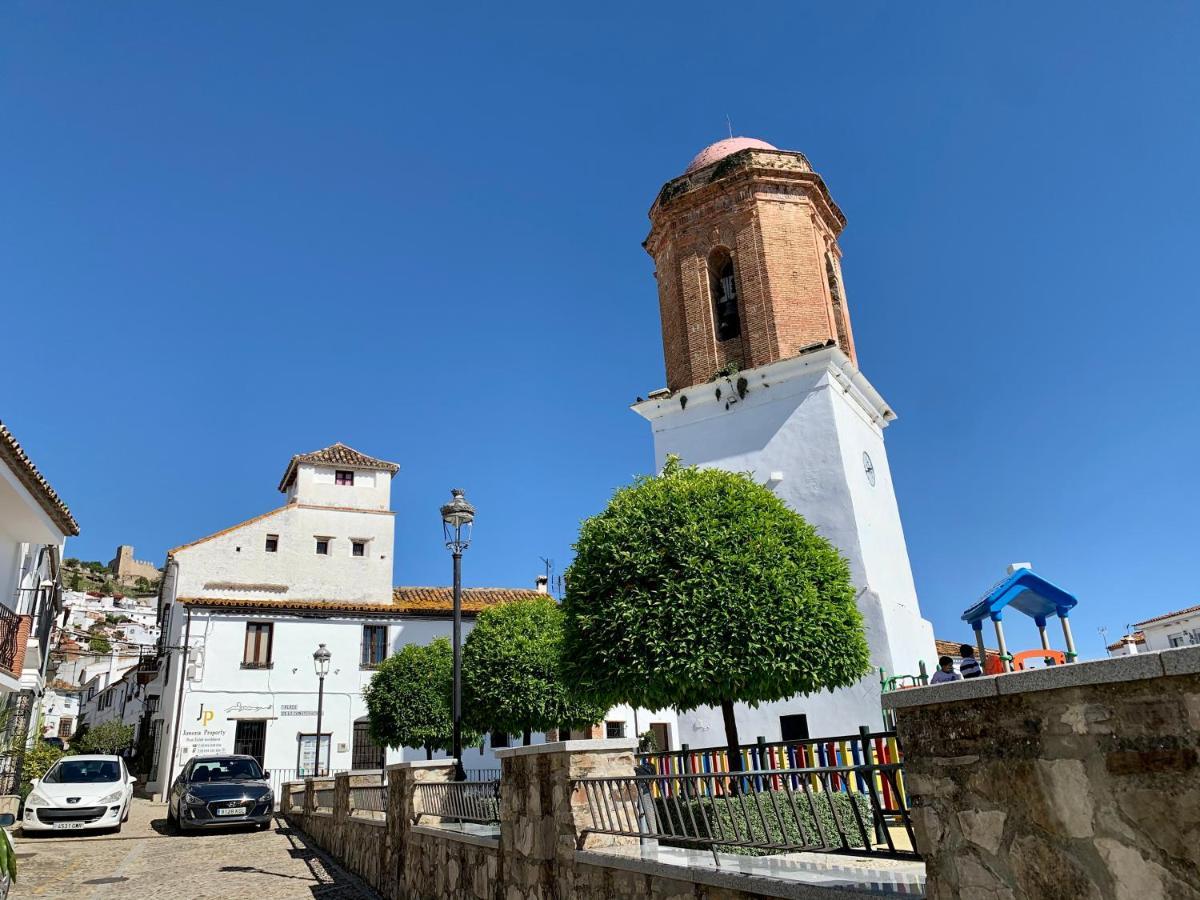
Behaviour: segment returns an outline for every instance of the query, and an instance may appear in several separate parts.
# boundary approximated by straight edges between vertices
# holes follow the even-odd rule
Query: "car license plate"
[[[57,830],[80,829],[84,827],[84,822],[58,822],[53,824],[53,829]]]
[[[239,806],[237,807],[232,807],[215,810],[218,816],[244,815],[246,811],[246,807]]]

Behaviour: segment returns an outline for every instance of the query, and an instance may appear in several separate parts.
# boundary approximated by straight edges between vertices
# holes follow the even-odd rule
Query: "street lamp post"
[[[461,562],[463,551],[469,546],[475,513],[474,507],[466,500],[461,489],[452,489],[452,500],[441,508],[445,542],[453,557],[453,687],[452,698],[453,744],[452,750],[455,760],[455,781],[466,781],[466,776],[462,761],[461,666]]]
[[[321,756],[324,681],[328,671],[331,655],[325,644],[321,643],[313,655],[314,667],[319,680],[318,706],[317,713],[316,756],[316,775],[323,776]]]

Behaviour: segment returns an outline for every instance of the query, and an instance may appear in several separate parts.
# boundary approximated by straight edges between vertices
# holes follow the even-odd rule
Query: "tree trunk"
[[[425,751],[427,755],[427,760],[433,760],[433,749],[431,745],[425,745]]]
[[[523,733],[523,744],[527,746],[531,745],[532,741],[532,732],[530,728],[526,728]]]
[[[739,749],[739,742],[737,726],[734,710],[734,704],[732,700],[723,700],[721,706],[726,734],[729,771],[733,772],[742,771],[742,759]]]

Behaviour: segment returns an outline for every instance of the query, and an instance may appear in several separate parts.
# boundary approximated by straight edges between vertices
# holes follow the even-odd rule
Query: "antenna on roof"
[[[730,116],[727,113],[726,117],[729,136],[731,139],[733,136],[732,125]]]

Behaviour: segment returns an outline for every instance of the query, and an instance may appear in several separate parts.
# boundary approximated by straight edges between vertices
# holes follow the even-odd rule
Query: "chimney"
[[[1007,568],[1007,575],[1011,575],[1023,568],[1032,570],[1032,564],[1029,562],[1013,562]]]
[[[548,579],[546,575],[538,575],[535,580],[535,585],[536,589],[539,594],[548,594]]]

